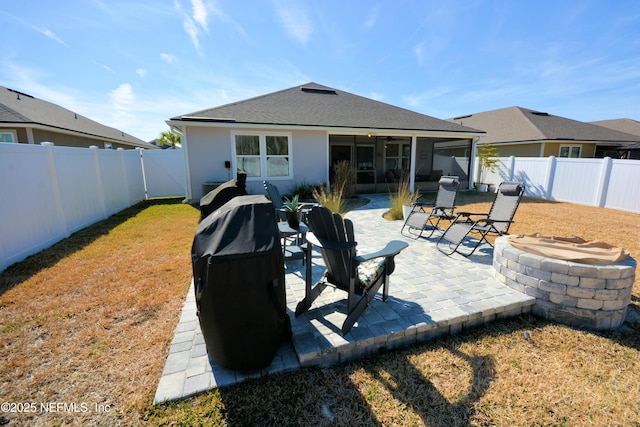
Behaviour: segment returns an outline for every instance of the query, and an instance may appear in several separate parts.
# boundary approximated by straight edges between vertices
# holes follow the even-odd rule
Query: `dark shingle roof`
[[[172,118],[172,120],[228,121],[237,123],[252,124],[325,127],[402,130],[461,132],[479,132],[476,130],[388,104],[314,83],[308,83],[303,85],[249,99]]]
[[[451,119],[449,121],[473,127],[487,132],[486,138],[488,142],[496,143],[507,142],[518,142],[568,140],[621,143],[639,142],[640,137],[595,125],[524,108],[518,107],[510,107],[501,109],[467,115]]]
[[[88,118],[57,105],[15,90],[0,86],[0,126],[8,127],[22,125],[39,125],[54,129],[76,132],[94,138],[148,148],[155,148],[149,143],[114,128],[103,125]]]

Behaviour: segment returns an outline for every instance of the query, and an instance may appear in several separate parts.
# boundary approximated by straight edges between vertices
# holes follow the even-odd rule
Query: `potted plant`
[[[497,166],[498,162],[497,155],[497,151],[495,147],[488,144],[482,144],[484,145],[478,146],[477,155],[479,159],[480,177],[480,181],[477,185],[477,190],[482,192],[486,192],[489,184],[485,180],[487,171],[494,172]]]
[[[299,227],[302,216],[302,205],[299,201],[299,197],[297,193],[290,199],[284,197],[283,207],[286,217],[288,223],[290,227],[295,229]]]
[[[417,192],[410,192],[410,181],[408,175],[404,174],[398,184],[396,193],[391,195],[391,207],[389,213],[390,217],[395,220],[401,219],[406,220],[413,207],[414,204],[421,195]]]

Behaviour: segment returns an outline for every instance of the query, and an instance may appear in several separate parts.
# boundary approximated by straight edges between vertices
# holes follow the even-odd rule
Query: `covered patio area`
[[[422,136],[386,133],[350,134],[329,134],[330,180],[333,176],[332,169],[337,162],[346,161],[352,164],[355,172],[355,193],[383,193],[396,191],[398,183],[401,179],[409,179],[412,190],[432,191],[436,189],[439,178],[444,175],[455,175],[460,177],[462,188],[468,188],[470,172],[470,154],[472,150],[472,139],[459,137],[454,135]]]

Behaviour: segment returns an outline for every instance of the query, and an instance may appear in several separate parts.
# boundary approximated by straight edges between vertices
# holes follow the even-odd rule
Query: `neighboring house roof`
[[[172,118],[171,121],[193,121],[269,125],[369,129],[462,132],[483,133],[476,130],[388,104],[315,83],[309,83],[241,101]]]
[[[34,97],[30,95],[15,90],[0,86],[0,127],[17,127],[21,128],[32,127],[38,127],[57,132],[69,132],[92,139],[97,139],[101,141],[114,142],[144,148],[156,148],[155,146],[133,136],[111,127],[106,126],[60,106]]]
[[[640,122],[631,119],[625,118],[620,118],[622,119],[617,119],[597,121],[589,122],[589,123],[600,126],[619,131],[638,136],[640,136]]]
[[[640,141],[640,137],[619,131],[542,112],[515,106],[506,108],[472,114],[449,119],[449,121],[487,131],[486,140],[491,143],[554,141],[563,141],[570,140],[585,141],[597,143],[626,144]]]

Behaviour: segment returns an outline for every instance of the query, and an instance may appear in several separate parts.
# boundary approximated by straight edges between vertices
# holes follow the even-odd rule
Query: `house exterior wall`
[[[532,143],[531,144],[509,145],[495,145],[498,153],[498,157],[506,157],[510,156],[521,157],[540,157],[540,151],[541,143]],[[556,156],[557,154],[557,148],[556,150]]]
[[[192,201],[198,200],[203,196],[202,185],[208,182],[226,182],[236,178],[236,170],[225,168],[225,161],[230,161],[232,165],[236,162],[232,157],[232,134],[241,132],[254,133],[274,133],[274,129],[255,129],[204,127],[187,126],[185,130],[187,155],[186,157]],[[291,135],[291,147],[290,160],[293,171],[293,177],[268,179],[279,187],[281,194],[288,194],[295,185],[303,183],[310,184],[326,183],[328,179],[328,145],[326,132],[322,131],[289,130],[282,129],[277,131]],[[264,194],[263,178],[247,177],[247,191],[251,194]]]
[[[586,143],[578,141],[573,141],[569,140],[565,142],[546,142],[544,145],[544,153],[542,157],[557,156],[559,155],[560,146],[581,146],[581,150],[580,155],[581,158],[593,158],[595,153],[595,144],[591,143]],[[517,153],[515,156],[518,157]]]

